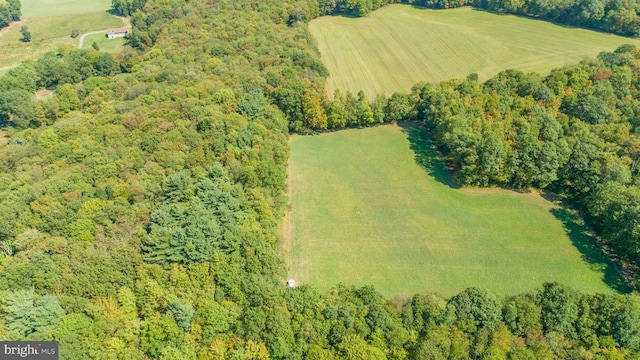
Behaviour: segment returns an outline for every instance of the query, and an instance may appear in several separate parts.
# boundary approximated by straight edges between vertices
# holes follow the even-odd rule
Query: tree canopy
[[[0,149],[0,339],[60,341],[60,359],[122,358],[185,359],[272,359],[554,358],[621,358],[639,355],[640,300],[637,295],[584,294],[557,283],[501,300],[476,287],[447,299],[433,293],[386,300],[371,287],[338,286],[324,294],[307,285],[291,289],[283,284],[284,266],[276,250],[278,224],[284,213],[289,132],[322,130],[406,120],[423,121],[445,157],[452,162],[456,179],[465,185],[549,188],[586,210],[586,216],[620,258],[632,265],[639,262],[637,169],[638,85],[640,52],[628,46],[545,76],[505,71],[481,85],[472,77],[438,84],[417,84],[411,93],[368,99],[363,94],[337,93],[331,102],[324,94],[325,69],[304,22],[335,9],[352,10],[362,15],[382,3],[362,1],[338,3],[310,0],[277,1],[130,0],[114,1],[115,12],[131,16],[133,28],[124,51],[115,55],[63,47],[9,71],[0,80],[0,121],[8,140]],[[43,87],[55,90],[43,99],[34,94]]]

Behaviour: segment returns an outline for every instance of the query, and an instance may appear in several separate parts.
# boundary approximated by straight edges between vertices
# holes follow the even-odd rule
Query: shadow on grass
[[[478,7],[470,6],[475,11],[482,12],[494,15],[501,16],[512,16],[520,18],[543,22],[552,24],[561,27],[568,29],[582,29],[599,33],[607,35],[615,35],[628,38],[631,40],[634,39],[626,35],[621,35],[619,34],[585,26],[581,26],[568,24],[562,22],[533,15],[524,14],[493,11],[489,9],[485,9]]]
[[[553,215],[562,222],[573,244],[581,253],[583,258],[589,265],[593,269],[603,273],[605,283],[612,289],[620,293],[628,293],[632,291],[623,278],[616,266],[606,257],[602,249],[593,237],[589,233],[578,217],[567,210],[563,208],[554,208],[550,210]]]
[[[421,124],[413,122],[399,122],[398,126],[402,128],[403,132],[406,134],[410,144],[410,149],[414,152],[416,163],[426,170],[428,174],[432,176],[439,182],[455,189],[460,188],[453,179],[450,172],[447,169],[444,162],[436,150],[435,145],[428,136],[426,128]]]

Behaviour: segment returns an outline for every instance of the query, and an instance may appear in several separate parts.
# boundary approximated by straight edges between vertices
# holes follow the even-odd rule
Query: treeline
[[[561,24],[588,28],[633,37],[640,37],[640,25],[638,21],[638,14],[640,10],[640,3],[634,0],[629,1],[607,0],[578,0],[564,1],[518,0],[473,0],[472,6],[491,11],[522,15],[539,18]]]
[[[147,0],[112,0],[112,6],[114,12],[121,16],[129,16],[133,15],[137,11],[143,10]]]
[[[512,70],[503,71],[484,83],[479,83],[474,73],[466,79],[450,80],[437,85],[421,83],[415,85],[410,94],[394,94],[388,98],[379,95],[369,102],[362,91],[357,96],[336,92],[332,101],[325,100],[322,111],[306,111],[304,127],[318,130],[365,126],[407,120],[424,122],[446,160],[452,166],[454,178],[460,185],[550,189],[579,208],[610,249],[637,274],[640,267],[640,186],[638,178],[640,158],[640,139],[636,136],[640,130],[640,50],[625,44],[614,52],[603,52],[595,59],[586,60],[577,65],[554,70],[545,77]],[[315,102],[305,101],[302,107],[313,109]]]
[[[20,20],[21,12],[21,5],[20,0],[2,0],[0,3],[0,29],[8,26],[11,22]]]
[[[346,14],[354,16],[365,16],[372,11],[389,4],[401,3],[434,9],[445,9],[469,6],[494,12],[515,14],[538,18],[566,25],[582,27],[633,37],[640,37],[640,25],[637,18],[640,11],[640,4],[635,0],[624,1],[616,0],[571,0],[567,1],[553,0],[416,0],[338,0],[334,1],[318,0],[320,14]]]
[[[584,61],[580,65],[554,70],[546,77],[507,70],[481,85],[469,80],[446,82],[437,87],[423,86],[417,108],[418,117],[424,120],[442,152],[455,167],[455,177],[461,184],[478,186],[495,185],[520,188],[530,186],[549,189],[567,199],[583,212],[589,223],[618,257],[637,273],[640,262],[638,171],[635,165],[640,157],[640,140],[636,137],[640,104],[637,99],[638,63],[640,52],[631,47],[624,46],[613,53],[602,53],[597,60]]]

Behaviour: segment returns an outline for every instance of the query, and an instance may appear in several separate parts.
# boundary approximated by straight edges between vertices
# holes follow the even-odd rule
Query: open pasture
[[[396,91],[406,93],[417,81],[436,82],[453,78],[465,77],[471,73],[477,73],[482,81],[505,69],[512,68],[528,72],[548,73],[551,69],[578,62],[587,56],[593,57],[602,51],[612,51],[620,45],[627,43],[640,45],[639,40],[581,29],[564,27],[543,21],[509,15],[499,15],[473,9],[469,7],[445,10],[428,10],[405,5],[391,5],[380,9],[363,18],[351,18],[339,16],[327,16],[314,19],[308,26],[316,39],[323,61],[331,74],[326,88],[331,95],[336,88],[355,92],[363,90],[371,97],[379,93],[389,95]]]
[[[47,52],[53,50],[58,46],[78,46],[78,40],[70,37],[71,31],[76,28],[82,33],[114,27],[123,27],[123,20],[108,13],[112,3],[108,0],[22,0],[22,21],[0,34],[0,69],[10,66],[14,66],[27,59],[35,59]],[[22,25],[27,26],[32,36],[31,42],[22,44],[20,29]]]
[[[111,8],[111,0],[21,0],[23,17],[27,18],[36,17],[47,17],[64,16],[77,14],[78,15],[100,12],[105,12]]]
[[[444,165],[431,147],[423,129],[417,125],[404,124],[342,131],[314,136],[292,136],[289,172],[291,210],[281,230],[283,237],[282,250],[289,267],[289,276],[302,284],[308,283],[326,289],[339,283],[374,286],[387,296],[428,291],[451,295],[471,286],[483,287],[498,295],[514,294],[541,286],[542,282],[558,281],[584,291],[595,292],[627,291],[616,270],[606,261],[598,247],[574,215],[536,193],[521,193],[498,189],[458,189],[452,184]]]

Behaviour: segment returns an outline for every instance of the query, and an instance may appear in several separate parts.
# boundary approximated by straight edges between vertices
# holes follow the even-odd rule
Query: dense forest
[[[21,5],[20,0],[2,0],[0,3],[0,29],[8,26],[11,22],[20,20],[21,12]]]
[[[474,76],[437,85],[417,84],[412,93],[367,99],[363,94],[337,94],[332,102],[324,94],[325,69],[304,22],[324,12],[316,1],[116,0],[113,9],[132,18],[129,47],[117,55],[62,47],[35,61],[27,61],[0,78],[0,122],[5,136],[0,146],[0,339],[60,341],[60,359],[446,359],[450,358],[523,359],[567,358],[622,359],[640,354],[640,298],[636,295],[584,294],[552,282],[529,292],[501,299],[474,287],[447,299],[433,293],[385,299],[371,287],[338,286],[324,294],[307,285],[291,289],[284,284],[285,267],[276,250],[278,224],[284,213],[289,132],[411,120],[424,121],[462,184],[550,188],[585,208],[587,216],[627,264],[638,264],[638,225],[638,190],[635,181],[638,142],[634,134],[640,123],[637,93],[639,51],[628,46],[545,76],[506,71],[481,85]],[[56,89],[50,96],[33,95],[42,88]]]

